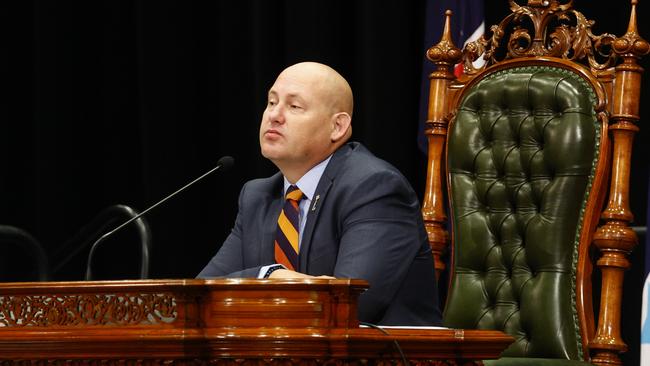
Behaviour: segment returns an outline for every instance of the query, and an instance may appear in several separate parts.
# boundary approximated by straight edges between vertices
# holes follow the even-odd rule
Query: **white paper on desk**
[[[384,329],[404,329],[415,330],[420,329],[425,330],[446,329],[452,329],[450,328],[438,326],[387,326],[377,325],[377,327]],[[359,328],[372,328],[372,327],[365,325],[361,324]]]

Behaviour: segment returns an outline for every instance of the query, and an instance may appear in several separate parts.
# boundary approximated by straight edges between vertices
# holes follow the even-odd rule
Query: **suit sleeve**
[[[245,208],[243,203],[246,189],[246,185],[244,185],[240,193],[238,204],[239,208],[234,227],[215,256],[210,261],[197,276],[197,278],[211,278],[216,277],[239,278],[256,278],[260,270],[261,266],[250,268],[244,268],[243,243],[243,237],[242,222]]]
[[[425,255],[429,245],[423,246],[424,234],[417,197],[404,177],[393,171],[383,171],[366,177],[348,189],[342,216],[340,245],[334,272],[336,278],[360,278],[368,281],[371,287],[359,298],[359,310],[360,318],[377,321],[395,295],[405,278],[416,255]]]

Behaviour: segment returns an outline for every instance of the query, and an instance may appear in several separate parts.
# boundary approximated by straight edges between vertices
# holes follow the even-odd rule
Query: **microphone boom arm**
[[[233,164],[233,160],[231,156],[226,156],[219,159],[217,166],[195,179],[185,185],[135,216],[108,232],[99,237],[92,245],[88,256],[85,276],[85,280],[87,281],[91,280],[92,276],[91,264],[94,253],[99,244],[107,238],[127,225],[143,216],[148,212],[184,190],[217,170],[221,168],[227,169]]]

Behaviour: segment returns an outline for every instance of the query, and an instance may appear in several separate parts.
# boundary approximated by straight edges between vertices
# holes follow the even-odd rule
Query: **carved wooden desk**
[[[397,340],[407,358],[418,364],[449,365],[479,364],[481,359],[496,358],[513,339],[499,331],[399,329],[386,329],[390,336],[371,328],[359,328],[356,315],[358,294],[366,287],[366,283],[358,280],[157,280],[78,282],[22,283],[0,283],[0,364],[132,365],[167,364],[285,365],[298,364],[389,364],[402,363],[393,341]]]

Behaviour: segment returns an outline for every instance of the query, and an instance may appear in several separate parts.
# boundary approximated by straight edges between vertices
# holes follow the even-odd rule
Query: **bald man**
[[[232,231],[217,253],[197,277],[203,278],[216,277],[253,278],[302,278],[316,276],[365,279],[371,286],[359,298],[359,320],[381,325],[440,325],[440,316],[433,262],[416,195],[405,178],[393,166],[374,156],[359,143],[349,141],[352,131],[353,96],[350,86],[342,76],[330,67],[319,63],[305,62],[288,67],[278,77],[268,93],[267,105],[262,117],[259,136],[262,155],[272,161],[279,169],[278,173],[268,178],[249,181],[242,188],[239,199],[239,211]]]

